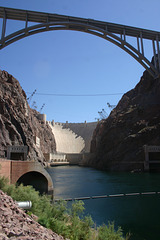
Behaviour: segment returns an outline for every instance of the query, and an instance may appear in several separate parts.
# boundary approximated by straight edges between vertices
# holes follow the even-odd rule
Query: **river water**
[[[77,166],[63,166],[59,167],[48,168],[47,170],[53,181],[55,198],[61,198],[63,199],[68,198],[87,197],[99,195],[104,195],[124,193],[147,192],[155,191],[160,193],[160,174],[156,173],[110,173],[97,170],[90,168],[85,168]],[[160,194],[155,195],[131,196],[109,198],[84,200],[85,206],[85,213],[91,215],[97,226],[104,223],[106,224],[110,221],[114,221],[116,227],[121,226],[124,232],[124,233],[131,232],[132,234],[131,240],[160,240]]]

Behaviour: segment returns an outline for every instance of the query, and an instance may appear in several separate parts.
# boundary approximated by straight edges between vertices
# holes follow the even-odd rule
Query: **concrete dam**
[[[96,128],[97,122],[93,122],[87,123],[86,121],[83,123],[62,123],[51,121],[53,122],[48,122],[49,125],[55,137],[56,145],[56,153],[51,153],[47,156],[45,156],[49,162],[56,163],[61,162],[65,163],[66,162],[72,164],[76,164],[80,162],[84,157],[84,156],[88,156],[90,151],[90,145],[94,129]]]

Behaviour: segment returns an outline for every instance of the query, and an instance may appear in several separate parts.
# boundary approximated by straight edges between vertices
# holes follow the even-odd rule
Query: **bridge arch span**
[[[47,31],[60,30],[71,30],[85,32],[90,34],[95,35],[104,39],[111,42],[119,47],[129,54],[135,59],[155,78],[159,76],[160,68],[160,48],[159,44],[160,40],[160,32],[154,31],[138,28],[117,24],[100,21],[89,19],[68,16],[39,12],[23,10],[19,9],[15,9],[0,7],[0,18],[3,18],[2,30],[1,34],[0,45],[0,49],[1,49],[16,41],[25,37],[30,36],[34,34]],[[22,21],[25,23],[25,27],[22,29],[6,36],[5,34],[6,30],[7,19]],[[154,59],[154,64],[145,56],[143,39],[151,40]],[[134,47],[132,43],[131,44],[127,38],[129,36],[134,38],[137,43],[137,47]],[[28,26],[28,22],[36,23],[32,26]]]
[[[154,65],[140,52],[134,47],[122,38],[106,30],[100,29],[102,28],[95,27],[91,25],[73,22],[50,22],[52,23],[39,24],[22,29],[11,34],[4,38],[4,41],[0,47],[0,49],[1,49],[19,40],[32,35],[39,33],[58,30],[65,30],[78,31],[88,33],[92,35],[94,35],[106,40],[114,44],[119,47],[130,55],[137,61],[154,77],[158,75],[158,71]]]

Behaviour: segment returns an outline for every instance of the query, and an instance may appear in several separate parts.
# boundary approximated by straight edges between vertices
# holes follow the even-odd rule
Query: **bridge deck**
[[[27,21],[39,23],[56,22],[61,22],[65,21],[72,22],[79,24],[88,24],[98,28],[103,29],[116,34],[124,34],[124,30],[126,35],[134,37],[140,37],[141,33],[144,39],[156,40],[156,38],[157,34],[160,39],[160,32],[156,31],[146,30],[148,29],[137,28],[129,26],[117,24],[101,21],[99,21],[91,19],[81,18],[69,16],[55,14],[40,12],[24,10],[11,8],[0,7],[0,18],[6,17],[6,19],[19,20],[24,21],[28,20]]]

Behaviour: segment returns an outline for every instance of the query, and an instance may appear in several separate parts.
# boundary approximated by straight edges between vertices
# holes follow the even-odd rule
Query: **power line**
[[[66,97],[92,97],[97,96],[95,97],[108,96],[118,95],[122,95],[125,93],[112,93],[96,94],[65,94],[59,93],[61,94],[51,93],[40,93],[36,92],[35,95],[50,96]],[[30,92],[26,92],[27,94],[31,94]]]

